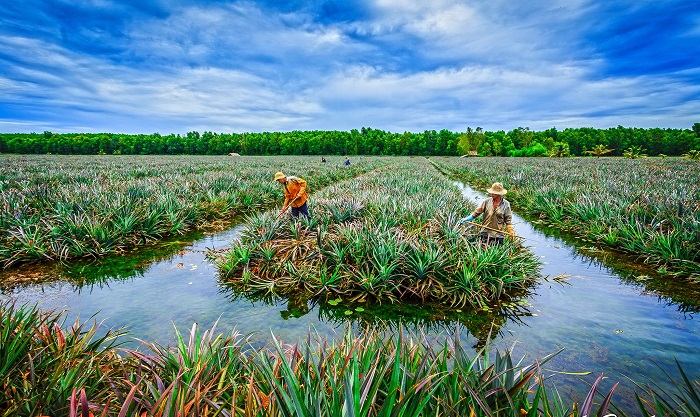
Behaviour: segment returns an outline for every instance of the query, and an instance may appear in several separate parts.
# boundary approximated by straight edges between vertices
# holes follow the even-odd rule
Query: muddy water
[[[564,399],[582,401],[588,388],[580,379],[591,382],[602,372],[608,378],[601,387],[609,390],[615,382],[622,382],[614,398],[632,415],[637,414],[632,399],[632,385],[625,376],[644,382],[643,376],[658,379],[663,369],[676,376],[675,357],[692,376],[700,374],[700,324],[694,313],[700,310],[700,296],[694,288],[687,286],[673,287],[650,271],[614,254],[608,254],[582,242],[568,242],[514,215],[515,231],[543,262],[542,273],[544,277],[527,300],[524,315],[492,317],[494,313],[476,313],[460,320],[469,323],[463,337],[473,346],[492,322],[496,323],[494,348],[514,347],[516,357],[525,356],[527,363],[564,347],[564,350],[544,367],[555,371],[592,372],[584,377],[550,373]],[[261,344],[270,339],[270,332],[285,341],[296,341],[311,329],[323,335],[332,336],[343,328],[346,316],[310,304],[307,311],[305,300],[256,301],[238,297],[218,281],[215,267],[205,258],[205,250],[226,248],[240,233],[241,228],[235,227],[227,231],[210,235],[191,235],[129,256],[106,259],[98,263],[84,263],[5,271],[0,280],[6,282],[20,275],[27,284],[5,287],[1,296],[22,303],[36,303],[45,309],[67,310],[68,320],[94,318],[104,323],[105,328],[127,326],[130,337],[167,344],[173,340],[173,325],[184,332],[195,323],[207,329],[217,322],[219,331],[239,330]],[[451,320],[432,320],[436,316],[432,310],[419,321],[429,326],[431,333],[455,328]],[[486,196],[460,184],[455,184],[474,204]],[[408,312],[376,312],[387,320],[407,320]],[[359,320],[354,313],[350,318],[356,325]],[[412,306],[414,316],[420,311]]]

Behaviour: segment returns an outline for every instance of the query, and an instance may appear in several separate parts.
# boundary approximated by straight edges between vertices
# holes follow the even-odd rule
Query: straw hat
[[[285,174],[281,172],[276,172],[274,176],[274,181],[280,181],[278,180],[286,178],[286,176]]]
[[[499,182],[496,182],[486,191],[491,194],[504,195],[507,193],[507,190],[503,188],[503,184]]]

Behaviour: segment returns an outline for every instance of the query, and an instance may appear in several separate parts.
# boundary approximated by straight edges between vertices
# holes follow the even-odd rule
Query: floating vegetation
[[[502,245],[483,247],[470,231],[457,224],[457,220],[473,209],[443,175],[438,172],[424,159],[406,160],[323,190],[310,200],[311,219],[283,220],[270,212],[250,215],[244,222],[247,229],[229,251],[217,259],[222,278],[244,292],[284,295],[304,291],[312,297],[349,300],[354,302],[445,301],[453,307],[482,305],[486,301],[515,295],[533,283],[538,274],[539,262],[529,250],[512,241],[507,241]]]

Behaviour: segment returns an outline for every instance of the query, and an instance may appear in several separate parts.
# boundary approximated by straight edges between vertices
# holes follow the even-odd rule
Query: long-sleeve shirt
[[[489,197],[480,204],[471,215],[474,219],[483,213],[484,217],[482,225],[496,230],[505,231],[507,225],[511,225],[512,221],[512,214],[509,202],[504,198],[502,198],[497,207],[494,207],[493,197]],[[490,237],[504,237],[505,234],[486,229],[482,229],[480,233],[486,234]]]
[[[285,208],[291,201],[291,206],[295,208],[301,207],[305,203],[308,198],[308,195],[306,191],[306,181],[300,178],[292,176],[289,176],[283,186],[285,198],[284,205]]]

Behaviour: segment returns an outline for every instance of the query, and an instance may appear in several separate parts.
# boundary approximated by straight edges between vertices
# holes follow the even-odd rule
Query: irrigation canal
[[[514,215],[515,230],[543,261],[542,279],[518,314],[501,317],[494,329],[494,346],[500,349],[513,346],[516,359],[524,355],[526,364],[564,347],[562,352],[543,367],[548,370],[591,373],[583,376],[557,374],[547,371],[564,399],[582,401],[588,387],[581,379],[591,384],[601,372],[608,378],[601,386],[607,392],[616,381],[621,383],[613,399],[629,413],[634,414],[637,409],[633,402],[633,385],[627,377],[644,384],[650,378],[660,382],[663,371],[678,376],[674,358],[680,362],[688,374],[696,377],[700,371],[700,321],[697,313],[700,309],[700,291],[689,285],[675,287],[617,256],[586,247],[585,243],[567,241]],[[195,323],[207,330],[216,322],[218,331],[237,330],[245,334],[254,333],[251,339],[262,344],[270,339],[270,333],[287,343],[306,337],[309,329],[330,337],[343,330],[344,314],[330,315],[316,304],[300,308],[298,301],[251,300],[239,297],[217,281],[216,269],[205,257],[205,250],[226,248],[240,233],[240,226],[210,235],[195,234],[125,256],[106,259],[98,264],[80,263],[5,271],[0,276],[0,282],[14,282],[19,275],[26,283],[2,288],[2,296],[20,303],[36,303],[45,309],[66,310],[68,323],[76,319],[104,321],[104,328],[128,327],[130,337],[167,344],[174,339],[173,325],[185,333]],[[457,182],[465,197],[476,202],[485,196]],[[428,331],[437,332],[455,329],[454,322],[430,326]],[[461,335],[472,346],[478,342],[468,327]]]

